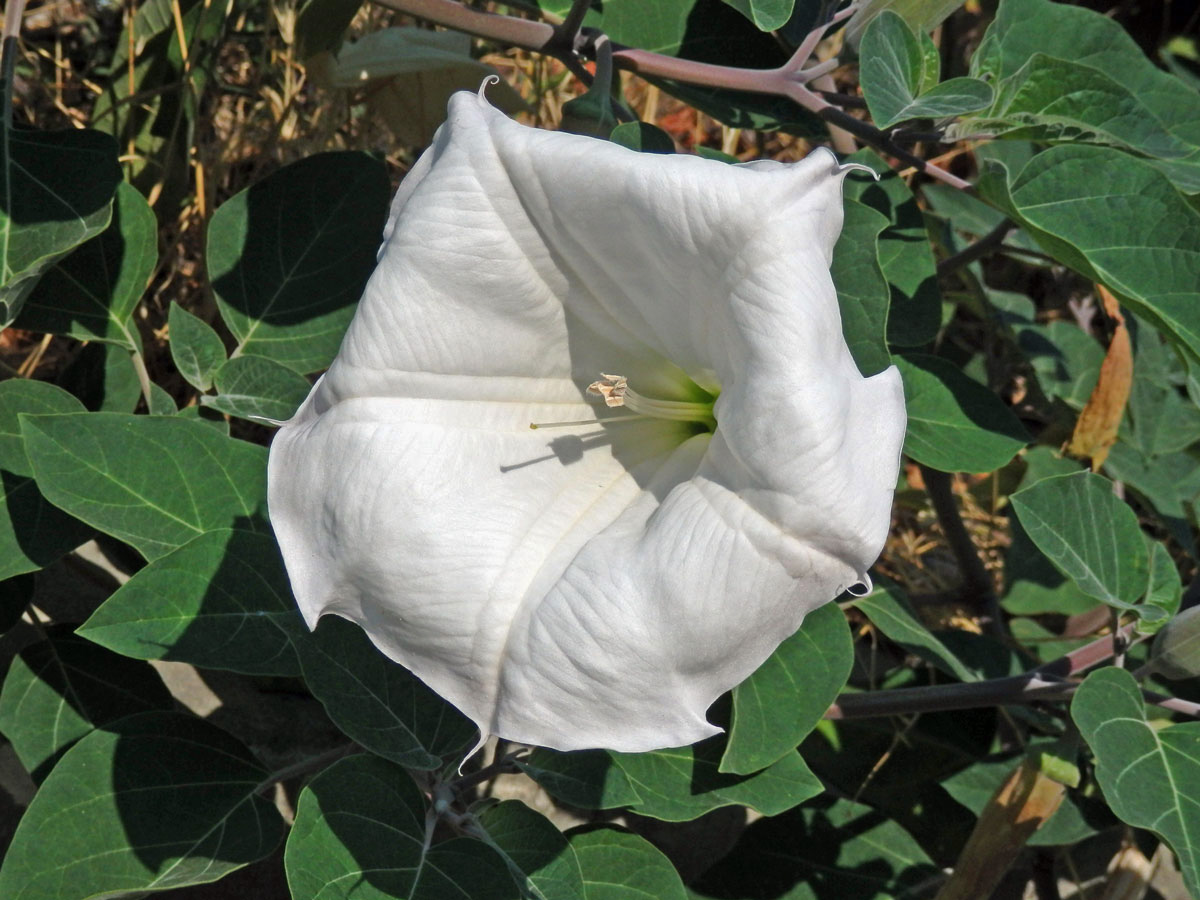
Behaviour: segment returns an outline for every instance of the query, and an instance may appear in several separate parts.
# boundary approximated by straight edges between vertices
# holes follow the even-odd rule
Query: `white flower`
[[[752,672],[818,606],[860,583],[885,541],[905,422],[901,383],[895,368],[863,380],[844,341],[828,263],[841,226],[841,168],[822,150],[791,166],[766,161],[737,167],[693,157],[639,154],[599,140],[527,128],[509,120],[471,93],[453,97],[447,122],[396,193],[378,264],[333,365],[275,439],[270,458],[269,508],[299,605],[310,626],[328,612],[356,621],[386,655],[403,664],[477,723],[482,733],[560,749],[597,748],[637,751],[688,744],[720,731],[704,719],[708,705]],[[531,423],[581,423],[531,430]]]

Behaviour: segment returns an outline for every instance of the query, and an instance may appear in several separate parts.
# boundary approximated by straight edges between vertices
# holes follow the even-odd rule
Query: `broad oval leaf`
[[[965,682],[977,680],[979,676],[965,665],[944,643],[926,628],[914,614],[898,589],[889,584],[877,583],[873,592],[865,597],[854,599],[854,606],[866,615],[874,626],[890,639],[902,647],[935,666],[946,674]]]
[[[719,766],[721,772],[749,774],[765,768],[793,751],[818,722],[845,685],[854,661],[853,643],[844,613],[836,603],[829,603],[809,613],[799,631],[781,644],[759,669],[733,690],[733,719],[728,742]]]
[[[202,396],[202,404],[222,412],[245,419],[281,422],[290,418],[309,393],[312,385],[303,376],[281,364],[263,357],[251,356],[239,356],[228,360],[217,370],[214,377],[217,396]]]
[[[46,639],[24,647],[11,663],[0,691],[0,730],[11,743],[22,764],[38,782],[43,779],[60,756],[79,739],[96,728],[126,716],[155,709],[170,710],[175,702],[154,669],[141,661],[127,659],[72,634],[69,626],[56,626],[48,630]]]
[[[366,749],[409,768],[429,770],[441,767],[444,758],[462,752],[477,732],[473,724],[407,670],[378,653],[360,627],[333,615],[325,617],[311,635],[299,624],[294,640],[306,683],[338,727]]]
[[[302,627],[275,542],[269,535],[233,530],[207,532],[144,567],[104,602],[76,632],[89,640],[129,657],[178,661],[205,668],[223,669],[254,675],[297,675],[301,672],[292,645],[294,630]]]
[[[1120,23],[1095,11],[1046,0],[1004,0],[971,62],[971,74],[993,80],[997,86],[995,106],[962,125],[963,130],[1008,132],[1012,137],[1112,144],[1150,157],[1149,163],[1165,173],[1180,189],[1192,194],[1200,189],[1200,133],[1195,123],[1200,120],[1200,95],[1152,62]],[[1111,184],[1097,178],[1089,184]]]
[[[919,843],[897,823],[876,810],[847,800],[815,802],[777,817],[759,820],[748,827],[732,850],[691,885],[691,897],[698,899],[769,897],[784,900],[913,900],[929,896],[929,886],[941,876]]]
[[[292,897],[316,900],[438,900],[454,897],[476,900],[517,900],[522,896],[499,855],[481,841],[461,837],[428,846],[434,821],[427,818],[427,803],[408,774],[401,768],[377,757],[362,755],[339,761],[312,780],[301,793],[295,823],[287,842],[284,861]]]
[[[791,17],[797,0],[724,0],[728,4],[736,9],[749,19],[762,31],[774,31],[785,25]]]
[[[844,218],[842,231],[834,251],[831,272],[837,292],[845,338],[860,372],[867,377],[886,369],[892,362],[887,343],[887,324],[889,319],[890,289],[879,262],[879,241],[881,233],[892,224],[888,218],[874,209],[854,200],[846,199],[844,203]]]
[[[717,735],[691,746],[640,753],[611,753],[612,758],[621,769],[640,800],[630,808],[638,814],[667,821],[687,821],[724,806],[737,805],[748,806],[765,815],[774,815],[791,808],[820,793],[824,786],[794,750],[760,772],[749,775],[724,774],[718,770],[725,746],[724,736]]]
[[[863,91],[873,120],[878,128],[888,128],[899,122],[919,118],[939,118],[959,115],[984,108],[992,102],[992,88],[985,82],[976,78],[959,77],[938,84],[938,56],[926,54],[921,43],[901,16],[890,10],[883,10],[867,27],[860,46],[860,75]]]
[[[53,504],[106,533],[129,543],[151,561],[209,531],[234,528],[264,533],[266,448],[225,437],[205,424],[176,417],[136,416],[113,413],[81,413],[69,415],[21,416],[22,430],[39,488]]]
[[[583,880],[578,858],[561,831],[548,819],[517,800],[506,800],[479,813],[478,820],[486,832],[486,842],[504,859],[514,879],[526,894],[538,900],[584,900]]]
[[[585,900],[687,900],[688,894],[670,860],[652,844],[637,835],[610,826],[574,829],[566,835],[582,869]]]
[[[91,528],[51,504],[38,489],[22,438],[18,419],[20,414],[84,413],[83,405],[72,395],[48,383],[17,378],[0,381],[0,580],[44,567],[86,541],[93,533]]]
[[[238,342],[233,353],[263,356],[303,374],[323,369],[333,359],[367,279],[373,269],[388,203],[388,180],[382,163],[360,152],[319,153],[287,166],[229,199],[214,214],[208,230],[207,262],[221,315]]]
[[[1166,178],[1148,163],[1111,148],[1076,145],[1053,147],[1037,155],[1015,174],[995,160],[987,162],[980,189],[1030,230],[1037,242],[1051,255],[1095,281],[1103,283],[1139,313],[1149,318],[1168,336],[1194,356],[1200,356],[1200,311],[1194,274],[1200,266],[1200,215]]]
[[[590,750],[565,753],[544,748],[535,748],[531,754],[516,761],[517,766],[540,785],[550,795],[561,802],[584,809],[611,809],[624,806],[633,806],[641,801],[641,797],[609,752],[602,750]]]
[[[121,179],[116,142],[109,136],[90,129],[51,132],[15,130],[8,122],[0,123],[0,170],[5,175],[0,181],[0,234],[3,238],[0,254],[0,328],[11,323],[46,269],[76,246],[103,231],[110,221],[113,196]]]
[[[204,720],[173,712],[146,712],[128,717],[85,736],[64,755],[46,779],[19,824],[0,871],[0,895],[9,900],[78,900],[157,891],[210,882],[269,854],[280,839],[283,824],[272,803],[260,796],[270,777],[239,741]]]
[[[919,462],[944,471],[991,472],[1006,464],[1029,440],[1027,433],[1011,410],[993,393],[946,360],[927,355],[909,354],[895,359],[904,382],[908,424],[904,452]]]
[[[212,386],[214,374],[226,360],[226,350],[217,332],[203,320],[189,312],[177,303],[171,303],[168,319],[171,355],[176,367],[187,382],[200,391],[206,391]]]
[[[887,342],[903,347],[923,346],[934,338],[940,325],[942,300],[933,256],[925,224],[925,215],[905,181],[874,151],[865,150],[846,158],[845,162],[865,165],[877,174],[874,178],[864,173],[849,173],[843,185],[845,199],[859,202],[887,217],[890,223],[878,236],[878,263],[890,288],[890,311],[887,321]]]
[[[1095,776],[1112,810],[1126,823],[1153,831],[1168,842],[1177,855],[1187,888],[1193,896],[1200,895],[1200,809],[1194,800],[1200,792],[1200,723],[1190,722],[1157,729],[1146,720],[1145,706],[1138,684],[1127,671],[1108,666],[1090,674],[1076,692],[1071,704],[1071,715],[1096,757]]]
[[[1113,494],[1111,481],[1087,471],[1044,479],[1012,495],[1010,500],[1028,536],[1047,557],[1088,595],[1119,608],[1147,612],[1147,607],[1134,607],[1134,602],[1148,589],[1149,559],[1144,538],[1133,510]],[[1162,609],[1152,608],[1152,617],[1163,617]]]
[[[28,299],[18,320],[19,327],[69,336],[82,340],[99,340],[119,345],[131,351],[141,349],[141,340],[132,316],[158,261],[157,221],[153,210],[139,191],[126,182],[117,185],[110,222],[103,232],[73,250],[45,273]]]

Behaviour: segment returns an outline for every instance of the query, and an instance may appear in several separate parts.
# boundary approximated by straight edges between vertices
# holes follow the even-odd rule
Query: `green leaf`
[[[362,4],[362,0],[307,0],[299,8],[295,21],[293,36],[299,60],[306,60],[323,51],[336,49],[340,44],[345,32]]]
[[[523,772],[534,780],[554,798],[569,805],[585,809],[610,809],[638,804],[641,798],[622,769],[617,765],[608,751],[600,750],[562,752],[536,747],[528,757],[518,759],[516,763]]]
[[[1099,13],[1045,0],[1003,0],[979,50],[972,56],[972,75],[996,80],[996,105],[960,127],[974,132],[990,129],[1026,139],[1108,143],[1157,158],[1150,161],[1186,192],[1200,191],[1200,95],[1151,62],[1121,24]]]
[[[115,142],[107,135],[89,129],[52,132],[14,130],[8,122],[0,123],[0,170],[5,174],[0,184],[0,319],[0,327],[10,325],[44,272],[73,248],[103,231],[109,223],[114,193],[121,178]]]
[[[207,262],[221,315],[238,342],[233,353],[266,357],[304,374],[325,368],[333,358],[375,261],[388,204],[389,185],[383,163],[359,152],[319,153],[287,166],[229,199],[214,214],[208,230]]]
[[[1006,589],[1002,602],[1005,610],[1015,615],[1032,615],[1051,614],[1068,616],[1088,611],[1097,606],[1096,600],[1081,590],[1073,580],[1059,571],[1032,541],[1019,520],[1014,517],[1011,521],[1012,541],[1005,555],[1004,578]],[[1070,471],[1079,471],[1078,467],[1072,465]]]
[[[1200,723],[1192,722],[1156,728],[1145,718],[1145,707],[1138,684],[1127,671],[1108,666],[1090,674],[1076,692],[1071,703],[1071,715],[1096,757],[1095,776],[1113,812],[1128,824],[1155,832],[1175,850],[1189,893],[1200,896],[1200,809],[1194,799],[1200,791]]]
[[[888,367],[892,362],[886,341],[890,290],[879,263],[879,236],[892,222],[878,211],[848,198],[844,202],[844,223],[833,257],[831,272],[837,291],[845,338],[860,372],[865,376],[874,375]]]
[[[634,834],[610,826],[572,830],[566,834],[578,860],[583,874],[585,900],[686,900],[687,894],[678,874],[667,857],[646,840]]]
[[[739,898],[768,897],[778,900],[908,900],[929,896],[929,886],[940,874],[916,840],[898,824],[868,807],[845,800],[831,802],[819,801],[774,818],[757,821],[748,827],[730,853],[700,877],[692,887],[693,898]]]
[[[902,17],[907,24],[916,32],[923,33],[931,31],[952,13],[962,5],[961,0],[868,0],[859,7],[846,26],[846,42],[853,47],[859,46],[866,28],[876,16],[885,10],[891,10]]]
[[[1200,214],[1177,192],[1165,176],[1145,162],[1113,149],[1078,145],[1053,147],[1035,156],[1008,184],[1008,171],[997,161],[986,161],[980,190],[1025,225],[1047,253],[1094,281],[1102,282],[1191,354],[1200,357],[1200,306],[1196,302],[1195,272],[1200,265]]]
[[[883,634],[906,650],[935,666],[946,674],[965,682],[978,680],[978,675],[962,663],[954,653],[919,621],[897,588],[887,583],[877,583],[871,594],[854,600],[854,606],[866,615]]]
[[[481,82],[497,73],[492,66],[471,57],[471,37],[466,34],[411,26],[373,29],[338,49],[335,60],[311,60],[310,69],[323,85],[351,92],[354,104],[364,95],[369,113],[382,119],[401,144],[419,148],[431,144],[436,129],[445,121],[448,102],[453,93],[464,90],[478,92]],[[503,79],[484,88],[488,103],[509,114],[530,109],[518,93]]]
[[[1161,629],[1155,637],[1150,657],[1150,664],[1155,672],[1171,680],[1189,679],[1200,675],[1200,607],[1191,607],[1176,616]]]
[[[307,686],[339,728],[369,751],[409,768],[427,770],[440,768],[444,758],[461,752],[477,733],[474,725],[404,668],[382,656],[359,626],[332,615],[324,617],[312,635],[297,632],[294,641]]]
[[[629,122],[613,127],[608,139],[617,144],[639,152],[670,154],[676,153],[673,139],[663,130],[649,123],[643,122]]]
[[[226,361],[226,352],[222,341],[214,329],[201,319],[189,312],[177,303],[171,303],[168,320],[171,356],[181,375],[198,391],[206,391],[213,385],[213,378],[217,370]]]
[[[240,418],[283,422],[290,418],[309,393],[311,386],[307,379],[285,366],[266,358],[254,356],[240,356],[227,360],[215,373],[215,383],[218,395],[202,397],[202,404]]]
[[[733,722],[719,768],[724,773],[750,774],[770,765],[794,750],[820,720],[845,684],[853,664],[853,644],[845,616],[837,604],[828,603],[807,614],[800,629],[781,644],[765,662],[733,691]]]
[[[151,561],[209,531],[232,528],[265,533],[266,448],[225,437],[207,425],[178,417],[136,416],[111,413],[79,413],[67,415],[21,416],[22,431],[39,488],[52,503],[103,532],[131,544]]]
[[[0,581],[44,567],[86,541],[94,533],[85,524],[59,510],[44,498],[32,477],[33,473],[21,435],[18,418],[21,413],[39,414],[83,412],[83,407],[74,396],[48,383],[16,378],[0,381]]]
[[[751,775],[734,775],[720,772],[719,766],[725,747],[724,736],[718,735],[691,746],[640,753],[612,753],[613,758],[641,799],[630,808],[638,814],[668,821],[687,821],[723,806],[736,805],[748,806],[765,815],[775,815],[821,793],[823,785],[794,750],[761,772]]]
[[[847,157],[845,162],[865,165],[877,174],[877,180],[864,173],[851,172],[844,181],[845,198],[864,204],[888,218],[891,224],[878,237],[878,261],[890,288],[890,311],[887,322],[887,338],[890,343],[905,347],[923,346],[934,338],[940,325],[942,300],[932,251],[925,224],[925,215],[908,186],[885,161],[872,151],[865,150]]]
[[[477,819],[488,835],[485,842],[504,859],[514,879],[526,894],[536,900],[584,900],[583,880],[578,858],[560,830],[548,819],[517,800],[507,800],[481,811]]]
[[[1170,553],[1162,542],[1147,539],[1150,555],[1149,571],[1144,594],[1144,604],[1162,609],[1162,615],[1153,618],[1145,617],[1139,623],[1139,630],[1152,632],[1169,620],[1179,611],[1182,598],[1182,587],[1178,571]]]
[[[104,231],[73,250],[45,273],[29,297],[18,319],[18,326],[32,330],[65,335],[81,340],[100,340],[116,344],[130,351],[141,350],[141,340],[132,316],[158,261],[157,220],[149,204],[137,190],[125,182],[117,184],[111,220]]]
[[[434,826],[427,818],[427,803],[410,776],[403,769],[377,757],[362,755],[339,761],[312,780],[301,792],[294,826],[287,840],[284,861],[291,897],[330,900],[442,900],[453,897],[474,900],[518,900],[520,893],[498,854],[479,840],[457,838],[427,846],[427,830]]]
[[[878,128],[889,128],[899,122],[917,118],[939,118],[959,115],[988,107],[992,101],[992,89],[987,83],[976,78],[957,78],[938,84],[936,67],[931,73],[926,71],[929,60],[921,44],[900,15],[885,9],[867,26],[860,45],[860,77],[863,91],[874,123]],[[923,87],[931,83],[932,87],[923,92]],[[936,66],[936,56],[931,59]]]
[[[791,17],[797,0],[723,0],[743,14],[762,31],[774,31],[786,24]]]
[[[38,782],[43,779],[60,756],[79,739],[97,728],[126,716],[156,709],[173,709],[173,698],[151,666],[110,652],[71,633],[69,625],[48,628],[47,639],[24,647],[12,662],[0,692],[0,730],[10,742],[22,764]]]
[[[127,657],[185,662],[203,668],[225,669],[252,675],[297,675],[301,672],[291,642],[300,620],[277,547],[271,536],[243,531],[220,530],[206,533],[144,567],[104,602],[76,632],[82,636]]]
[[[1161,609],[1133,606],[1147,589],[1149,566],[1146,544],[1134,512],[1112,493],[1112,482],[1089,471],[1044,479],[1012,495],[1010,500],[1026,532],[1041,551],[1088,595],[1118,608],[1136,611],[1148,618],[1162,617]]]
[[[903,378],[908,420],[904,452],[917,461],[944,471],[991,472],[1006,464],[1030,439],[1014,413],[993,393],[946,360],[927,355],[909,354],[895,359]]]
[[[272,803],[258,794],[268,774],[236,739],[203,720],[172,712],[149,712],[130,716],[82,738],[51,771],[20,822],[0,871],[0,895],[9,900],[79,900],[169,889],[214,881],[234,870],[268,855],[280,839],[283,824]]]

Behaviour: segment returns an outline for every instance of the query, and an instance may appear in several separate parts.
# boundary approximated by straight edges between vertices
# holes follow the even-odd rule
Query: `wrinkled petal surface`
[[[816,152],[801,163],[731,166],[694,157],[641,154],[598,140],[532,129],[512,122],[473,94],[457,94],[434,144],[405,179],[394,201],[378,265],[333,365],[273,443],[270,462],[270,510],[296,596],[309,625],[330,612],[360,623],[378,647],[470,716],[485,734],[562,749],[602,747],[632,752],[688,744],[719,731],[704,718],[711,701],[746,677],[817,607],[865,578],[886,537],[905,420],[898,372],[862,379],[844,342],[828,263],[841,226],[841,173],[831,153]],[[599,410],[584,391],[602,372],[621,373],[644,396],[686,400],[717,390],[716,428],[654,419],[531,431],[529,423],[593,419]]]

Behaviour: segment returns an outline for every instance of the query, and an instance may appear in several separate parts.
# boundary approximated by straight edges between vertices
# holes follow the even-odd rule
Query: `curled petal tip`
[[[500,77],[494,74],[490,74],[483,79],[477,93],[480,100],[486,101],[486,90],[489,85],[500,83]]]
[[[879,181],[880,174],[868,166],[860,163],[848,163],[837,166],[837,173],[843,175],[853,171],[861,171],[871,175],[875,181]]]

